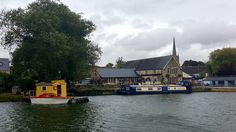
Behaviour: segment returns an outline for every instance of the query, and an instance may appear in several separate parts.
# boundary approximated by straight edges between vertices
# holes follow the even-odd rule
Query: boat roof
[[[52,86],[53,84],[52,83],[40,82],[41,83],[37,83],[36,86]]]

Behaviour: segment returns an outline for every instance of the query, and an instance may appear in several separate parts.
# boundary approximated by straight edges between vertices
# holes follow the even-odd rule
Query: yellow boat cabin
[[[63,97],[67,97],[67,88],[65,80],[52,80],[51,83],[47,83],[43,82],[36,84],[36,97],[38,97],[44,95],[56,96]]]

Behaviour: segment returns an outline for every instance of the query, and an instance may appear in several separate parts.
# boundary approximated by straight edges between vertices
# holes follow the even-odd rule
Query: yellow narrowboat
[[[69,97],[67,97],[67,89],[66,82],[63,80],[54,80],[50,82],[52,83],[47,83],[43,82],[36,84],[36,90],[35,88],[36,94],[36,96],[31,97],[31,103],[34,104],[64,104],[68,103],[69,99]]]

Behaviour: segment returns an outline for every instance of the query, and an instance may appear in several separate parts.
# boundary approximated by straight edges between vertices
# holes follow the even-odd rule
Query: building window
[[[3,66],[3,64],[4,63],[0,62],[0,66]]]
[[[177,68],[168,68],[168,73],[171,74],[177,74],[177,70],[178,72]]]

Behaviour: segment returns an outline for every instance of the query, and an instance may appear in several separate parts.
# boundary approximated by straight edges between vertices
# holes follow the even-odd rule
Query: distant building
[[[206,77],[203,81],[204,85],[215,86],[236,86],[236,77]]]
[[[203,74],[206,75],[208,72],[207,66],[182,66],[182,68],[183,72],[184,72],[192,76],[197,77],[201,75],[199,74]]]
[[[165,83],[176,83],[182,80],[182,71],[181,67],[179,63],[179,56],[177,56],[176,52],[175,39],[173,39],[173,46],[172,55],[166,56],[157,57],[153,58],[142,59],[129,61],[125,64],[125,68],[134,68],[137,73],[142,79],[144,81],[154,82]]]
[[[92,69],[91,76],[92,80],[96,81],[96,83],[109,84],[133,84],[137,83],[138,77],[138,76],[134,69],[130,68],[126,69],[127,68],[97,68],[99,67]]]
[[[10,62],[8,58],[0,58],[0,72],[9,73],[10,73],[10,68],[9,64]]]
[[[17,95],[21,93],[21,88],[19,86],[16,86],[12,87],[12,94],[13,94]]]
[[[188,74],[184,72],[183,73],[183,80],[185,81],[192,82],[192,76],[191,76]]]

